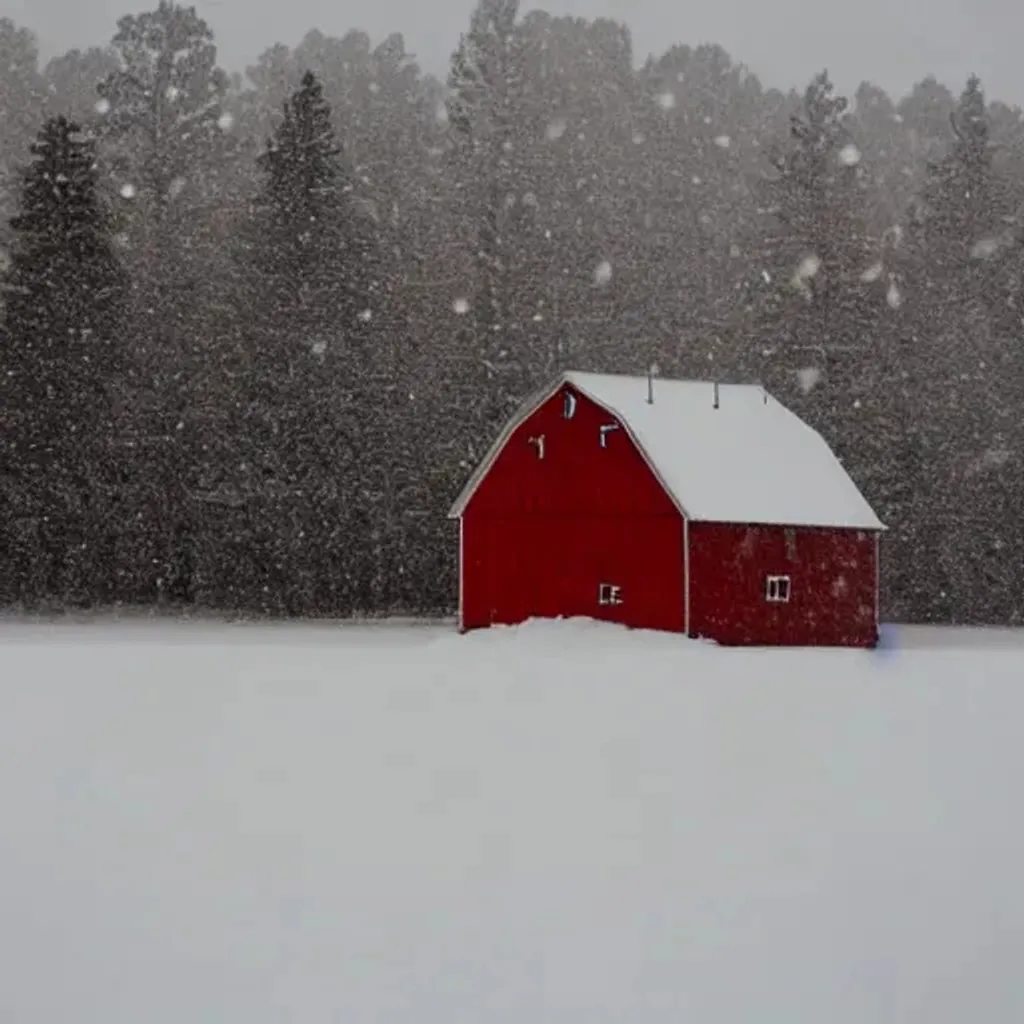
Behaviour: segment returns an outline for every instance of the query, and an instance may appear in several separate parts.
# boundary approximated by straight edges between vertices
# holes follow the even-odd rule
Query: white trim
[[[684,514],[683,519],[683,560],[684,582],[684,632],[688,638],[691,634],[690,628],[691,622],[690,599],[690,554],[689,519]]]
[[[522,422],[546,401],[558,392],[565,380],[564,374],[552,384],[547,385],[544,389],[535,391],[522,402],[512,417],[508,420],[482,460],[481,459],[454,503],[448,514],[448,518],[457,518],[461,517],[474,493],[488,472],[509,439]]]
[[[766,575],[765,580],[765,586],[764,599],[767,604],[788,604],[791,598],[792,587],[791,576],[784,574],[776,575]]]
[[[459,562],[458,573],[458,628],[459,632],[463,632],[465,628],[464,609],[464,519],[460,516],[458,521],[459,523],[459,541],[458,558]]]

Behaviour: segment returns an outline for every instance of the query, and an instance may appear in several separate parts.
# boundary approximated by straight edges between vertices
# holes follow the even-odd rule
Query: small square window
[[[599,586],[598,603],[602,606],[617,606],[623,604],[621,591],[621,587],[617,585],[602,582]]]
[[[766,576],[765,600],[770,603],[789,603],[791,592],[791,580],[789,576]]]

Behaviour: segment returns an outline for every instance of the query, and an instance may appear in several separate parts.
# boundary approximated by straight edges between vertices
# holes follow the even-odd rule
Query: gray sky
[[[718,41],[769,85],[802,85],[819,67],[826,66],[841,89],[850,90],[866,77],[899,96],[929,71],[957,90],[971,70],[981,75],[991,97],[1024,104],[1024,66],[1019,59],[1020,40],[1024,35],[1024,5],[1017,0],[800,0],[703,0],[689,5],[675,0],[552,0],[542,6],[553,12],[585,17],[605,16],[625,19],[632,30],[638,63],[648,52],[664,50],[670,42]],[[357,26],[377,40],[390,31],[400,30],[425,69],[441,71],[467,18],[473,0],[375,0],[370,4],[348,0],[195,0],[197,7],[216,30],[224,64],[240,70],[264,48],[275,42],[296,43],[310,27],[335,35]],[[119,15],[155,6],[143,0],[0,0],[0,12],[37,31],[47,54],[73,46],[108,40]]]

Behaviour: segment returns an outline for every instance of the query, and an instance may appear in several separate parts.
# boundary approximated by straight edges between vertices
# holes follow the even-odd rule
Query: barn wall
[[[691,633],[727,644],[752,644],[872,646],[877,640],[876,603],[876,542],[874,533],[849,530],[741,526],[722,524],[693,523],[689,524],[691,589]],[[768,575],[789,575],[793,588],[789,603],[775,604],[765,601],[765,580]]]
[[[532,617],[548,618],[584,616],[621,623],[630,627],[683,631],[682,537],[678,516],[636,517],[567,517],[541,515],[510,518],[479,516],[465,520],[463,540],[464,573],[462,622],[467,630],[494,624],[514,624]],[[621,587],[622,605],[605,607],[598,603],[599,584],[608,583]]]
[[[517,623],[531,617],[591,616],[635,627],[683,630],[683,562],[681,517],[623,428],[608,436],[606,448],[600,446],[600,427],[614,420],[598,406],[579,394],[573,419],[564,419],[564,396],[562,391],[539,408],[513,433],[463,514],[462,621],[464,628]],[[597,595],[601,582],[621,587],[622,605],[600,606]],[[529,439],[544,436],[544,459]]]
[[[575,415],[569,420],[563,419],[564,389],[543,404],[513,433],[471,499],[466,512],[471,515],[552,515],[587,516],[596,511],[601,515],[678,515],[674,505],[622,427],[607,436],[607,448],[600,447],[600,427],[617,421],[599,406],[578,392]],[[528,439],[544,437],[544,459],[538,458],[537,447]]]

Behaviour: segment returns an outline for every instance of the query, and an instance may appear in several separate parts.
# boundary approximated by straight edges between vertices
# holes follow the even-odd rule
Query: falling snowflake
[[[176,101],[180,95],[180,91],[175,85],[171,85],[166,88],[165,96],[168,101],[172,103]]]
[[[632,140],[635,145],[642,145],[645,141],[645,135],[641,132],[638,131],[633,133]]]
[[[168,187],[168,194],[170,198],[175,198],[180,195],[186,186],[187,182],[184,177],[179,176],[171,180]]]
[[[895,280],[890,280],[890,282],[886,296],[886,300],[891,309],[898,309],[902,303],[902,296]]]
[[[224,112],[219,118],[217,123],[219,128],[223,131],[229,131],[234,126],[235,120],[234,116],[229,112]]]
[[[453,309],[456,314],[462,315],[469,312],[470,305],[468,300],[464,298],[457,298],[453,304]]]
[[[820,381],[821,377],[821,370],[817,367],[806,367],[797,371],[796,375],[799,387],[804,394],[808,394]]]
[[[670,91],[666,91],[661,93],[656,97],[656,101],[663,110],[669,110],[675,107],[676,102],[676,98],[674,93]]]
[[[801,280],[806,280],[815,276],[820,269],[821,261],[815,254],[807,254],[801,261],[797,268],[795,276]]]
[[[1000,247],[1000,239],[992,237],[982,239],[975,243],[971,250],[971,257],[974,259],[988,259],[997,253]]]
[[[860,280],[865,283],[870,283],[879,280],[883,272],[883,263],[877,262],[867,268],[860,276]]]
[[[110,101],[104,98],[97,100],[94,108],[99,115],[105,115],[110,112],[111,106]]]
[[[856,166],[861,160],[861,153],[858,147],[854,143],[849,143],[840,149],[838,156],[841,164],[848,167]]]
[[[327,342],[323,339],[316,339],[311,343],[310,347],[313,354],[318,357],[323,357],[327,349]]]
[[[369,322],[372,317],[372,309],[365,309],[358,314],[358,319],[363,322]]]
[[[371,82],[368,87],[370,93],[375,95],[380,92],[380,85],[376,82]]]
[[[714,138],[715,145],[724,149],[728,149],[731,145],[731,138],[727,135],[720,135]]]
[[[137,194],[136,188],[133,184],[125,183],[120,187],[120,195],[125,199],[133,199]]]
[[[568,124],[564,118],[555,118],[546,125],[545,135],[548,141],[553,141],[559,139],[565,132]]]
[[[594,282],[596,286],[601,287],[605,286],[611,281],[612,275],[612,267],[610,262],[606,260],[599,263],[594,271]]]

